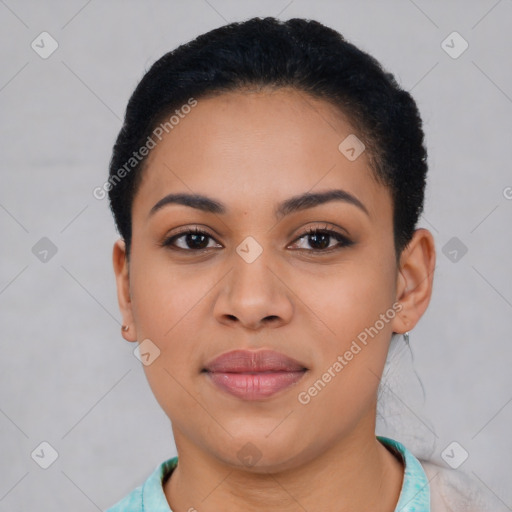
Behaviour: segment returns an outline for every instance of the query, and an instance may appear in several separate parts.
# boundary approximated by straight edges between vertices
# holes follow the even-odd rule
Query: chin
[[[296,466],[299,460],[304,458],[304,451],[307,447],[301,447],[300,439],[290,435],[277,436],[274,432],[268,436],[264,434],[258,435],[238,435],[228,443],[211,448],[217,458],[234,469],[263,474],[271,472],[285,471]],[[221,451],[217,448],[222,445]]]

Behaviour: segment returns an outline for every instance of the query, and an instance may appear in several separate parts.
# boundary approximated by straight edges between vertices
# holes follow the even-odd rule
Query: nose
[[[223,281],[223,286],[217,298],[214,308],[214,315],[219,322],[232,326],[238,324],[250,330],[260,330],[266,326],[279,327],[289,322],[293,314],[293,303],[291,299],[292,293],[285,283],[286,279],[280,273],[277,265],[270,265],[264,251],[256,260],[249,263],[235,253],[232,270],[228,273]]]

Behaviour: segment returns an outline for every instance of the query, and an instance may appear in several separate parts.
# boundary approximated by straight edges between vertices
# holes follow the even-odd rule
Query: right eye
[[[209,233],[196,227],[193,229],[187,227],[172,235],[164,239],[160,246],[167,247],[173,250],[179,250],[187,252],[198,252],[207,250],[213,247],[208,247],[208,239],[214,240],[213,236]],[[182,239],[181,246],[175,244]]]

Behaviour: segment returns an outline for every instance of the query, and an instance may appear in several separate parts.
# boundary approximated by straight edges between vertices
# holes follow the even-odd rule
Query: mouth
[[[221,355],[208,363],[202,371],[217,388],[232,395],[245,400],[259,400],[267,398],[299,382],[308,370],[303,364],[281,353],[270,350],[253,351],[243,350],[236,350]]]

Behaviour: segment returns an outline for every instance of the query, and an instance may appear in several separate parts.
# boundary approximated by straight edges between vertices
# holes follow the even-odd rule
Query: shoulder
[[[168,478],[177,465],[178,461],[178,457],[174,457],[159,464],[143,484],[137,487],[121,500],[105,511],[108,512],[172,512],[167,502],[163,488],[163,481]]]
[[[461,471],[441,466],[430,461],[420,460],[421,464],[429,481],[431,500],[431,512],[504,512],[510,510],[487,488],[476,479]]]

